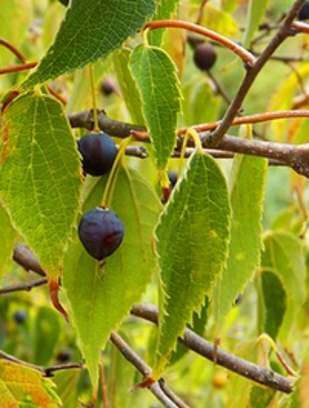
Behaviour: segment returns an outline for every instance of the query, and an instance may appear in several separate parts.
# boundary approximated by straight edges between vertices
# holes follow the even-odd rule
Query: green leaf
[[[157,0],[156,12],[155,13],[153,17],[153,20],[157,20],[168,19],[173,15],[180,1],[181,0]],[[152,31],[149,33],[150,41],[151,44],[156,46],[160,46],[165,29],[159,29]]]
[[[124,48],[116,51],[113,55],[113,59],[114,65],[117,75],[118,82],[120,86],[125,103],[130,114],[131,118],[134,123],[142,125],[144,123],[144,119],[141,106],[142,106],[141,99],[140,95],[137,89],[131,73],[129,69],[129,61],[131,56],[131,52],[128,48]]]
[[[256,408],[267,408],[269,407],[271,402],[275,395],[275,391],[270,389],[266,389],[258,386],[254,386],[251,390],[250,395],[250,406]]]
[[[61,399],[64,408],[74,408],[78,407],[78,384],[80,380],[81,370],[79,369],[72,369],[66,370],[56,372],[53,380],[57,387],[57,392]]]
[[[277,275],[281,282],[286,293],[287,298],[286,305],[286,312],[280,329],[279,336],[286,342],[295,322],[295,318],[305,300],[306,296],[305,282],[306,278],[306,271],[304,251],[302,242],[291,234],[279,231],[275,231],[267,235],[264,242],[265,250],[262,256],[262,266],[264,270],[272,272]]]
[[[107,0],[93,0],[90,2],[86,0],[73,1],[68,9],[64,20],[54,43],[39,65],[37,69],[26,81],[23,85],[24,88],[29,88],[65,73],[81,67],[102,57],[106,57],[113,50],[120,47],[125,40],[136,33],[144,24],[147,18],[151,16],[154,11],[154,0],[113,0],[112,2]]]
[[[49,379],[44,378],[40,372],[28,367],[27,367],[4,360],[0,360],[0,384],[1,406],[3,408],[12,408],[26,406],[32,406],[38,408],[57,408],[62,406],[61,401],[54,391],[55,386],[53,382]]]
[[[220,33],[226,36],[232,36],[236,37],[239,32],[239,28],[236,21],[231,14],[223,11],[217,8],[210,4],[206,4],[204,11],[202,21],[200,23],[208,28]]]
[[[112,207],[124,224],[125,230],[124,241],[120,247],[113,255],[106,259],[103,266],[98,263],[87,254],[77,238],[67,252],[63,282],[71,307],[70,316],[80,339],[80,345],[82,353],[85,358],[94,388],[98,382],[97,373],[100,351],[105,344],[112,330],[117,328],[133,304],[139,300],[144,291],[154,269],[154,258],[151,245],[152,231],[157,219],[160,208],[160,204],[154,192],[137,172],[123,167],[119,173],[113,196]],[[98,181],[85,203],[84,211],[97,206],[101,201],[105,185],[106,177]]]
[[[218,281],[216,290],[215,303],[216,324],[221,325],[225,316],[230,310],[238,294],[244,290],[245,286],[252,277],[255,271],[259,267],[260,261],[260,255],[262,244],[262,225],[261,225],[268,164],[267,160],[262,158],[239,155],[234,159],[232,173],[231,199],[233,218],[232,216],[231,237],[229,255],[227,265],[222,274],[222,278]]]
[[[177,115],[180,111],[181,103],[180,105],[181,94],[175,65],[166,52],[159,48],[140,45],[134,51],[131,58],[131,69],[141,95],[145,122],[149,130],[155,153],[157,162],[157,166],[161,169],[165,167],[176,142]]]
[[[61,106],[57,101],[47,96],[40,96],[29,94],[17,98],[3,114],[1,131],[4,142],[1,152],[0,183],[0,199],[8,212],[16,230],[39,257],[42,267],[47,270],[49,276],[57,276],[62,272],[64,252],[71,234],[72,227],[76,222],[76,218],[79,207],[80,171],[80,160],[70,128]]]
[[[262,284],[263,306],[263,319],[262,323],[261,332],[269,334],[275,340],[283,321],[286,310],[286,293],[281,281],[278,276],[271,272],[262,272],[261,279]]]
[[[14,246],[16,238],[16,232],[12,225],[9,217],[7,213],[4,208],[0,205],[0,276],[7,271],[7,267],[12,257]]]
[[[262,20],[266,12],[266,9],[268,4],[268,0],[260,0],[258,1],[254,0],[250,0],[248,12],[247,16],[246,29],[243,42],[245,47],[249,48],[252,39]]]
[[[197,151],[191,158],[184,176],[177,185],[164,211],[156,229],[157,247],[161,272],[162,288],[162,298],[160,316],[160,336],[157,352],[159,359],[155,372],[161,373],[166,365],[179,337],[182,333],[187,323],[192,323],[193,311],[200,312],[207,294],[211,298],[214,281],[221,273],[226,261],[228,247],[230,220],[230,208],[226,181],[220,169],[214,159]]]
[[[59,319],[59,314],[49,307],[43,306],[38,309],[35,320],[34,329],[34,339],[33,343],[34,353],[34,363],[43,366],[47,365],[53,355],[55,347],[59,339],[61,331],[61,325]],[[44,347],[41,346],[44,344]]]

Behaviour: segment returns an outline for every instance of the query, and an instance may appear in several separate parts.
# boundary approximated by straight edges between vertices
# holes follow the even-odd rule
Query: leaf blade
[[[66,257],[64,277],[63,283],[70,305],[72,320],[81,342],[81,347],[94,387],[97,382],[97,368],[101,349],[104,345],[113,329],[117,328],[133,304],[139,300],[151,276],[152,269],[154,268],[151,244],[152,229],[156,221],[160,206],[155,194],[136,171],[130,169],[122,168],[119,173],[112,200],[113,209],[124,223],[125,231],[124,241],[118,250],[110,257],[106,259],[103,272],[98,265],[85,251],[77,239],[74,242]],[[84,210],[92,208],[100,202],[104,190],[106,178],[97,183],[87,200],[85,204]]]
[[[175,65],[165,51],[155,47],[146,47],[142,45],[135,49],[131,57],[130,67],[140,92],[143,104],[143,112],[146,125],[150,132],[150,137],[154,148],[158,169],[164,169],[176,142],[176,138],[177,116],[181,108],[180,103],[181,95],[180,88]]]
[[[156,230],[157,247],[163,288],[162,293],[163,298],[160,310],[160,337],[157,350],[158,360],[155,372],[161,373],[168,361],[170,354],[188,322],[190,324],[193,311],[199,312],[207,294],[211,297],[214,281],[221,272],[226,260],[228,246],[230,218],[230,206],[225,178],[214,160],[208,156],[198,152],[190,159],[186,173],[174,192],[162,215]]]
[[[2,158],[3,164],[0,170],[0,198],[11,219],[16,230],[24,239],[40,259],[42,266],[47,272],[49,276],[57,276],[62,272],[64,251],[70,237],[72,226],[74,225],[79,207],[79,191],[81,183],[80,170],[80,161],[76,146],[67,120],[60,104],[51,97],[28,94],[20,97],[13,102],[4,114],[2,128],[3,139],[7,141],[2,147]]]
[[[85,0],[74,1],[68,9],[64,20],[54,43],[39,65],[37,69],[23,84],[24,89],[28,89],[39,83],[55,78],[64,73],[72,71],[109,54],[113,50],[121,46],[124,41],[130,36],[135,34],[138,29],[142,27],[146,20],[154,12],[154,4],[153,0],[115,0],[112,2],[105,0],[92,0],[90,3]]]

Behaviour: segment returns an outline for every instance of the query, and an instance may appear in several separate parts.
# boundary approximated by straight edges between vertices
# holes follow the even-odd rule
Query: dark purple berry
[[[120,245],[123,239],[124,233],[124,227],[121,221],[113,211],[97,207],[85,213],[81,219],[79,226],[79,237],[87,252],[93,257],[98,260],[102,260],[112,254]]]
[[[66,349],[59,351],[56,357],[57,362],[62,363],[66,363],[70,361],[72,356],[72,354],[70,350]]]
[[[78,141],[78,148],[81,154],[82,158],[82,162],[83,168],[86,173],[94,176],[98,176],[103,175],[109,172],[112,167],[114,161],[116,157],[118,151],[116,146],[112,138],[105,133],[101,132],[102,133],[90,133],[83,137]]]
[[[308,2],[307,0],[301,9],[298,15],[299,20],[305,20],[309,19],[309,0]]]
[[[101,86],[101,92],[104,94],[102,95],[108,96],[116,92],[116,88],[115,83],[112,79],[106,79],[102,81]]]
[[[209,44],[203,43],[205,44],[199,44],[196,48],[193,55],[194,61],[196,65],[199,69],[203,71],[207,71],[211,69],[215,63],[216,62],[217,56],[216,52],[213,46]]]
[[[170,171],[168,172],[168,176],[170,183],[170,184],[172,188],[176,185],[178,177],[177,173],[174,171]]]
[[[17,324],[23,324],[25,322],[27,315],[25,311],[23,310],[20,310],[16,311],[14,315],[14,319]]]

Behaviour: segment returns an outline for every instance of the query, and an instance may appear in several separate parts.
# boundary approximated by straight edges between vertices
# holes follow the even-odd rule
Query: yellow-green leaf
[[[179,337],[183,332],[187,323],[192,323],[193,312],[199,312],[207,295],[211,298],[214,281],[221,273],[226,261],[230,228],[230,207],[226,181],[215,160],[200,152],[196,152],[189,161],[187,169],[182,179],[178,183],[163,213],[156,230],[157,248],[161,273],[162,289],[162,299],[160,307],[160,332],[157,352],[158,358],[156,373],[161,373],[167,363]]]
[[[119,248],[101,265],[87,254],[78,239],[75,239],[68,251],[66,258],[63,284],[70,303],[70,316],[78,334],[81,350],[85,358],[94,388],[98,379],[98,367],[100,352],[104,346],[112,330],[117,328],[133,304],[138,301],[143,293],[155,267],[155,259],[152,252],[152,231],[157,219],[160,208],[160,204],[155,194],[138,172],[124,167],[119,172],[113,196],[112,207],[124,224],[125,233],[123,242]],[[103,178],[97,183],[85,202],[84,212],[100,204],[107,178]]]
[[[60,104],[51,97],[28,94],[16,99],[5,112],[2,118],[1,132],[3,143],[1,151],[0,182],[0,199],[9,214],[15,229],[38,256],[43,267],[50,276],[57,276],[62,272],[64,252],[70,238],[72,227],[76,222],[76,218],[79,208],[79,191],[81,182],[80,169],[80,161],[73,136],[67,120]]]
[[[80,0],[78,1],[73,1],[68,9],[65,17],[54,43],[39,65],[36,71],[28,78],[24,84],[24,88],[32,87],[36,84],[55,78],[62,74],[81,67],[102,57],[106,57],[113,50],[120,47],[125,40],[130,36],[134,35],[143,25],[148,17],[154,12],[154,0],[113,0],[112,2],[108,0]]]
[[[263,205],[266,183],[266,177],[268,166],[267,160],[262,158],[238,155],[234,160],[232,172],[231,200],[233,217],[232,218],[231,237],[229,253],[227,265],[222,274],[221,279],[217,282],[215,302],[216,325],[220,325],[226,315],[230,310],[238,294],[242,292],[245,286],[252,277],[260,263],[260,255],[262,244],[262,224]]]
[[[24,404],[33,404],[32,406],[39,408],[58,408],[62,406],[61,401],[54,391],[55,385],[50,379],[43,378],[42,374],[38,371],[28,367],[4,360],[0,360],[0,386],[1,408],[18,408]]]
[[[154,148],[158,168],[162,169],[165,167],[176,142],[176,138],[177,116],[180,110],[180,103],[181,95],[178,78],[175,65],[166,52],[159,48],[140,45],[134,51],[131,58],[131,69],[141,95],[144,116],[146,125],[150,133],[150,137]]]

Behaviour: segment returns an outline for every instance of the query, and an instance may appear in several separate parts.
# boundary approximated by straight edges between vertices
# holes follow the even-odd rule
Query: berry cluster
[[[124,233],[124,227],[121,221],[113,211],[109,209],[105,209],[98,207],[90,210],[81,217],[78,230],[80,239],[86,250],[91,256],[100,261],[109,256],[119,247],[123,239]],[[95,176],[101,176],[108,173],[112,167],[118,152],[117,148],[112,138],[104,133],[89,133],[78,141],[78,148],[82,158],[82,165],[85,173]]]

